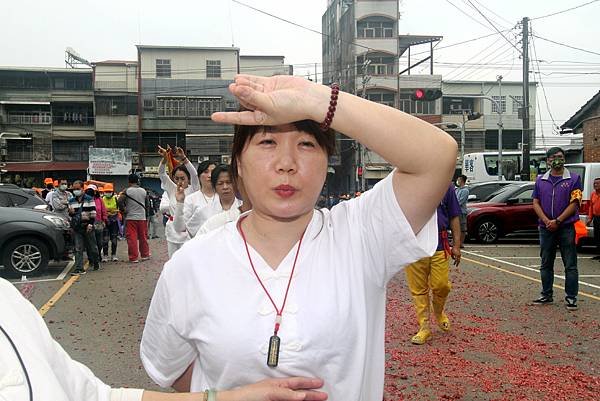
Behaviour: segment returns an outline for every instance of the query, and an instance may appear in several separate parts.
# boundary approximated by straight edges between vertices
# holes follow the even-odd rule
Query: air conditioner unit
[[[221,163],[223,164],[227,164],[227,165],[231,163],[231,156],[229,155],[222,155],[221,158]]]

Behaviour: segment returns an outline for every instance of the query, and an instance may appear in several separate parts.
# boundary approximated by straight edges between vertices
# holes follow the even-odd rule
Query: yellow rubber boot
[[[444,311],[445,302],[445,298],[442,298],[434,296],[432,302],[433,309],[438,325],[441,330],[446,332],[450,330],[450,322],[448,317]]]
[[[419,330],[416,335],[411,338],[411,343],[417,345],[421,345],[426,343],[432,336],[429,324],[429,295],[420,295],[418,296],[413,296],[417,317],[419,325]]]

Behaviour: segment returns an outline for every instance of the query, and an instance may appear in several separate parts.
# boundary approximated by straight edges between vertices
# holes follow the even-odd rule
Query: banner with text
[[[113,148],[99,148],[89,147],[89,175],[127,175],[130,173],[132,166],[132,153],[131,149]]]

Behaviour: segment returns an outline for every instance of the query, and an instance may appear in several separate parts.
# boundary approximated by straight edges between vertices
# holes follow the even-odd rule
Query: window
[[[86,103],[53,103],[52,108],[53,124],[58,125],[92,126],[94,125],[94,118],[93,105]]]
[[[518,114],[519,108],[522,108],[523,96],[512,96],[512,113],[514,114]]]
[[[117,116],[122,116],[127,115],[127,106],[126,97],[96,97],[96,115]]]
[[[154,99],[144,99],[143,102],[143,109],[146,110],[153,110],[154,108]]]
[[[506,96],[492,96],[493,100],[500,104],[501,108],[501,113],[506,113]],[[498,113],[498,109],[496,105],[496,103],[492,103],[492,112],[494,113]]]
[[[156,102],[156,110],[157,116],[162,117],[185,117],[186,113],[186,97],[157,97]]]
[[[235,101],[225,101],[225,107],[226,111],[237,111],[238,107],[238,103]]]
[[[102,148],[129,148],[133,150],[133,151],[137,151],[138,147],[138,139],[136,133],[101,133],[97,132],[95,136],[95,147]]]
[[[412,94],[414,91],[410,90],[412,91],[401,93],[399,99],[399,109],[405,112],[410,114],[431,115],[436,114],[435,101],[415,101],[411,99]]]
[[[206,98],[196,97],[192,98],[187,98],[187,117],[200,117],[209,118],[211,114],[215,112],[222,111],[222,106],[221,99],[217,97],[218,98],[204,97]]]
[[[395,102],[394,95],[393,93],[367,93],[367,98],[368,100],[387,105],[393,107]]]
[[[221,78],[221,61],[219,60],[207,60],[206,63],[206,74],[207,78]]]
[[[395,75],[395,60],[393,56],[381,56],[369,55],[367,59],[371,61],[366,72],[370,75]],[[364,62],[364,57],[360,55],[357,59],[357,64],[358,68],[362,71],[362,66]]]
[[[171,60],[169,59],[156,59],[156,77],[159,78],[171,78]]]
[[[371,17],[363,19],[357,22],[357,38],[392,38],[394,33],[394,22],[390,19],[383,17]]]
[[[9,195],[12,205],[16,207],[24,204],[28,201],[27,197],[11,193]]]
[[[87,161],[89,157],[89,147],[94,145],[94,141],[82,140],[70,140],[58,141],[52,141],[53,161]]]
[[[514,198],[516,198],[520,204],[532,203],[532,198],[533,188],[531,189],[527,189],[516,195]]]
[[[473,111],[474,107],[474,99],[470,98],[463,98],[443,97],[442,103],[443,111],[443,115],[456,114],[462,114],[463,112],[469,114]]]
[[[141,151],[145,153],[149,153],[156,154],[156,150],[159,145],[165,148],[168,146],[174,147],[178,146],[186,149],[186,137],[185,133],[161,132],[144,132],[142,135],[142,147]]]

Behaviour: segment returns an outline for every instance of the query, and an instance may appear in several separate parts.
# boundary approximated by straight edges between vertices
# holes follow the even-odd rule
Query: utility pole
[[[523,47],[522,51],[523,55],[523,100],[522,119],[523,123],[522,142],[522,162],[521,181],[530,181],[530,133],[529,110],[529,62],[528,47],[529,25],[529,21],[528,17],[524,17],[522,21],[523,37],[522,43]]]
[[[357,164],[355,173],[356,177],[356,190],[363,192],[364,190],[364,178],[363,153],[362,145],[357,141],[355,141],[357,154]],[[364,57],[364,61],[362,67],[363,71],[362,78],[362,90],[361,97],[367,99],[366,86],[372,77],[368,73],[368,68],[371,62],[368,58],[368,51]],[[361,172],[361,177],[358,177],[358,171],[359,167]]]
[[[502,100],[501,83],[503,78],[500,74],[497,78],[499,89],[499,101],[497,105],[498,113],[498,157],[497,162],[498,166],[497,170],[498,176],[498,180],[501,181],[503,177],[502,169],[502,165],[503,159],[502,155],[503,145],[502,140],[503,120],[502,122],[503,104]]]

